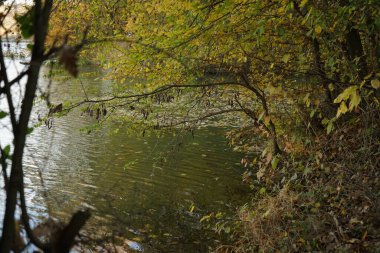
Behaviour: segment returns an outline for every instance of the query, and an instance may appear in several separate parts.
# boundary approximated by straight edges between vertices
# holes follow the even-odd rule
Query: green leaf
[[[306,166],[308,167],[304,167],[306,168],[303,170],[303,175],[306,176],[312,172],[312,167]]]
[[[27,44],[27,48],[31,51],[33,50],[34,44],[29,44],[31,43]]]
[[[1,111],[0,112],[0,119],[6,118],[5,117],[9,114],[7,112]]]
[[[271,163],[273,169],[276,169],[280,160],[276,155],[272,160]]]
[[[327,126],[327,134],[330,134],[333,128],[333,121],[330,121]]]
[[[290,54],[285,54],[282,59],[282,60],[284,63],[288,63],[290,59]]]
[[[3,153],[6,159],[7,157],[8,159],[10,152],[10,147],[11,149],[10,145],[8,145],[3,149]]]
[[[32,133],[34,129],[33,127],[28,127],[27,131],[27,135]]]
[[[278,27],[277,33],[278,31],[278,35],[283,36],[285,35],[285,29],[281,27],[279,29]]]
[[[316,110],[317,109],[315,109],[311,111],[309,116],[311,117],[309,118],[313,118],[315,114]]]
[[[310,93],[307,93],[303,99],[303,102],[307,105],[305,106],[310,107],[311,103],[310,97]]]
[[[257,30],[258,35],[261,36],[264,32],[264,27],[262,26],[260,26]]]
[[[15,17],[15,19],[20,26],[21,35],[25,38],[29,38],[34,35],[34,29],[33,22],[35,14],[34,9],[33,7],[32,9],[25,13],[25,14],[18,16]]]
[[[379,30],[380,30],[380,17],[378,17],[375,21],[374,23],[376,28]]]

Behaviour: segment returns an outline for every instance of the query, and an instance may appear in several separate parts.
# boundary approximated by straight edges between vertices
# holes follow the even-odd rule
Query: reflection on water
[[[240,156],[229,149],[223,136],[223,129],[207,128],[195,132],[195,136],[185,132],[178,132],[159,138],[127,134],[127,129],[121,129],[116,133],[117,124],[108,123],[98,131],[88,134],[79,130],[89,124],[94,123],[94,119],[82,116],[79,111],[74,111],[67,116],[55,119],[51,130],[44,126],[35,129],[28,139],[24,161],[26,177],[26,191],[30,212],[34,222],[40,221],[49,216],[67,218],[76,210],[84,207],[92,209],[94,216],[88,226],[88,230],[104,228],[132,240],[140,240],[145,248],[145,252],[205,252],[210,244],[207,233],[202,230],[199,220],[201,216],[214,211],[230,212],[232,207],[242,203],[242,197],[247,190],[241,183],[241,167],[235,164]],[[79,81],[64,78],[63,74],[54,79],[52,86],[52,100],[57,103],[67,99],[75,99],[85,96]],[[81,80],[88,93],[98,95],[111,89],[109,83],[83,74]],[[41,85],[45,88],[49,80],[41,79]],[[35,120],[40,112],[41,107],[34,112]],[[194,211],[189,213],[190,205],[195,205]],[[4,197],[2,192],[0,201],[4,203]],[[43,73],[48,73],[46,68]]]

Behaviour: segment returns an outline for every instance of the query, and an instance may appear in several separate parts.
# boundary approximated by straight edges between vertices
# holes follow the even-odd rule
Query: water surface
[[[151,136],[143,136],[139,133],[132,133],[125,127],[109,122],[96,131],[89,134],[81,129],[96,122],[94,118],[81,114],[81,110],[74,110],[66,116],[53,119],[53,127],[49,129],[44,124],[34,130],[27,140],[24,162],[26,178],[26,191],[30,213],[35,224],[51,216],[67,220],[72,213],[81,208],[91,208],[93,216],[87,227],[88,231],[97,231],[112,232],[117,236],[140,242],[146,252],[207,252],[208,246],[212,246],[215,239],[212,234],[203,229],[199,221],[202,216],[211,212],[233,212],[235,207],[245,201],[244,196],[248,190],[241,182],[242,169],[238,162],[242,156],[230,150],[223,135],[225,129],[206,127],[197,131],[193,134],[178,129],[161,137]],[[103,80],[101,74],[95,76],[89,73],[101,72],[93,66],[83,66],[80,79],[72,80],[62,73],[50,80],[47,76],[50,69],[45,65],[40,82],[42,89],[51,86],[51,101],[56,104],[68,100],[77,100],[85,96],[83,86],[89,96],[101,95],[112,90],[111,82]],[[33,115],[34,124],[47,111],[42,103],[37,103]],[[2,146],[11,140],[6,128],[6,123],[2,122],[1,135]],[[24,67],[16,61],[15,69]],[[0,198],[1,203],[5,203],[2,191]],[[1,98],[1,107],[4,108],[4,98]]]

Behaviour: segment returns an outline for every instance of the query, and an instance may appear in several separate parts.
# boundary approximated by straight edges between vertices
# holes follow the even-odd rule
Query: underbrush
[[[257,166],[251,169],[249,180],[254,192],[252,202],[241,208],[238,213],[239,221],[234,223],[235,228],[230,245],[221,245],[214,251],[219,252],[380,252],[380,122],[379,111],[376,110],[345,119],[328,135],[324,133],[314,137],[312,142],[304,143],[303,151],[284,154],[278,158],[280,162],[277,166],[272,166],[267,162],[263,162],[258,171]]]

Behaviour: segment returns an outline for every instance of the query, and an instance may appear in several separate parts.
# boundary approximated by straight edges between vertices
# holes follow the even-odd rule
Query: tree
[[[0,246],[0,251],[5,253],[10,252],[13,243],[20,232],[16,230],[15,213],[18,203],[21,209],[21,219],[28,238],[34,245],[46,252],[68,252],[74,243],[74,239],[78,232],[89,217],[89,211],[80,211],[74,214],[69,224],[63,228],[58,237],[51,241],[47,242],[43,241],[34,234],[33,229],[30,225],[29,218],[25,201],[24,184],[23,158],[25,143],[28,134],[31,130],[28,125],[38,85],[38,80],[41,67],[44,62],[58,53],[60,53],[60,59],[63,65],[75,76],[75,55],[81,46],[79,44],[77,48],[70,48],[64,43],[47,48],[45,44],[51,12],[53,7],[53,0],[48,0],[44,1],[36,0],[32,5],[27,7],[27,11],[16,16],[16,20],[20,28],[20,32],[25,39],[32,38],[30,47],[32,48],[30,61],[27,68],[13,79],[9,79],[3,41],[8,42],[10,33],[8,29],[0,39],[0,75],[1,87],[0,91],[1,99],[6,99],[8,106],[8,111],[0,111],[1,119],[9,117],[11,123],[13,136],[13,154],[10,146],[0,147],[2,171],[6,194],[5,213],[4,212],[2,231]],[[17,110],[17,99],[13,88],[16,84],[25,85],[25,91],[21,99],[21,111]],[[4,18],[11,12],[15,2],[13,4],[6,6],[0,22],[4,22]],[[7,173],[8,161],[11,161],[10,174]],[[26,83],[22,82],[26,78]]]
[[[279,203],[282,208],[288,205],[284,198],[296,199],[288,190],[295,191],[300,203],[295,214],[299,220],[291,219],[287,228],[296,229],[295,234],[301,234],[294,224],[314,226],[305,218],[309,213],[302,208],[309,206],[311,211],[322,210],[325,214],[318,217],[329,220],[338,231],[336,241],[343,244],[349,242],[360,248],[368,234],[377,235],[369,229],[356,230],[348,225],[357,221],[345,213],[349,210],[353,216],[358,212],[346,203],[351,201],[350,197],[345,198],[331,180],[338,178],[348,197],[355,195],[355,189],[365,188],[367,193],[378,189],[377,160],[370,156],[378,153],[378,132],[380,88],[379,52],[380,10],[378,1],[281,0],[277,1],[237,0],[193,1],[154,0],[150,1],[129,1],[126,7],[122,1],[108,1],[104,8],[100,1],[75,1],[60,6],[70,14],[64,18],[74,17],[84,22],[91,21],[93,27],[88,34],[94,43],[84,54],[108,70],[109,78],[118,81],[112,93],[100,98],[85,98],[67,109],[85,104],[91,110],[104,106],[118,112],[128,122],[137,122],[142,132],[150,128],[156,129],[196,123],[202,120],[219,117],[218,123],[228,121],[239,128],[230,133],[231,144],[248,154],[261,150],[263,155],[241,160],[249,168],[246,177],[260,187],[255,196],[260,200],[258,207],[247,211],[247,218],[256,212],[259,225],[268,222],[269,229],[275,227],[268,217],[272,217],[280,228],[289,221],[288,217],[278,220],[278,215],[269,212],[267,203]],[[288,251],[294,250],[294,241],[302,241],[301,252],[325,249],[323,240],[312,238],[307,246],[302,237],[296,239],[286,233],[289,243]],[[352,151],[347,150],[358,140],[357,135],[370,143]],[[269,139],[270,145],[257,144],[257,133]],[[363,161],[363,157],[372,163],[362,166],[357,162],[348,165],[347,160]],[[309,205],[309,196],[316,194],[318,200],[313,207]],[[341,169],[349,167],[359,171],[355,176]],[[83,12],[78,13],[72,4],[81,4]],[[275,244],[282,239],[276,226]],[[75,29],[68,27],[68,32],[75,36]],[[261,250],[256,245],[246,251]],[[61,19],[57,17],[52,24],[60,24]],[[367,184],[368,175],[372,175],[373,181]],[[306,235],[311,235],[308,230],[300,230]],[[330,229],[322,234],[335,234]],[[364,180],[356,180],[354,185],[349,183],[356,178]],[[355,240],[347,240],[353,235],[357,236]],[[260,247],[261,239],[254,242]],[[368,198],[375,202],[375,195]],[[256,232],[263,231],[260,225]],[[264,233],[266,240],[271,237]]]
[[[109,77],[119,81],[119,86],[108,97],[80,103],[109,103],[111,107],[133,103],[136,98],[141,102],[145,97],[150,100],[143,111],[153,111],[149,117],[143,112],[141,118],[152,118],[151,127],[161,127],[234,112],[246,113],[245,121],[271,139],[271,150],[275,153],[281,152],[281,147],[278,135],[288,134],[296,127],[305,127],[306,131],[316,132],[325,125],[330,131],[340,115],[358,108],[362,97],[377,105],[378,92],[370,84],[377,81],[379,51],[377,47],[379,25],[377,17],[379,13],[376,3],[371,1],[260,1],[252,0],[236,1],[232,0],[212,1],[166,1],[129,1],[127,8],[123,1],[109,1],[104,6],[101,2],[73,1],[60,6],[69,16],[53,18],[53,26],[65,20],[72,24],[91,21],[90,37],[96,44],[83,53],[96,58],[106,69],[111,69]],[[178,113],[170,121],[155,104],[164,100],[156,98],[160,94],[174,98],[178,105],[183,105],[181,94],[195,99],[189,118],[189,112],[183,107],[182,121]],[[75,38],[76,28],[68,26],[67,31]],[[344,90],[347,95],[334,100]],[[303,117],[288,118],[287,113]],[[339,102],[338,115],[334,116]],[[179,93],[184,88],[186,92]]]

